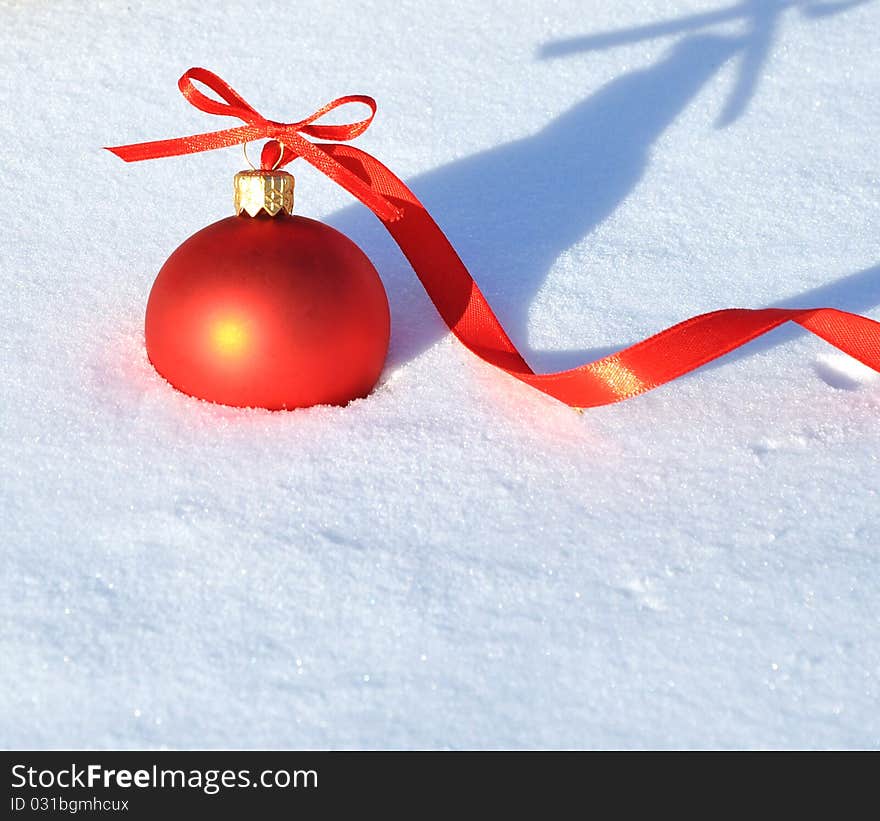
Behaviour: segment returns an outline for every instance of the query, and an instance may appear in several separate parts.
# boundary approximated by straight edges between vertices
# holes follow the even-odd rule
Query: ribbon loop
[[[253,107],[249,104],[223,80],[211,71],[203,68],[193,67],[186,71],[178,80],[178,87],[185,98],[195,107],[206,113],[223,116],[233,116],[250,123],[258,122],[263,119]],[[197,88],[193,81],[198,81],[213,91],[224,100],[225,104],[206,95]]]
[[[246,126],[182,138],[108,148],[126,162],[205,151],[268,137],[261,156],[262,168],[275,170],[300,156],[360,200],[379,217],[412,266],[442,318],[455,336],[480,359],[551,397],[580,409],[621,401],[653,389],[718,358],[786,322],[795,322],[873,369],[880,371],[880,322],[832,308],[800,309],[725,309],[693,317],[611,356],[559,373],[535,374],[504,330],[481,291],[441,229],[406,184],[371,155],[345,144],[368,129],[376,113],[375,99],[361,94],[337,98],[300,122],[282,123],[265,119],[218,76],[203,68],[190,68],[180,79],[178,86],[189,103],[209,114],[238,117]],[[365,104],[371,112],[365,119],[342,124],[322,124],[317,121],[326,114],[351,103]],[[200,82],[222,99],[212,99],[197,89],[193,81]],[[306,137],[332,141],[327,143],[311,143]]]
[[[336,141],[349,141],[363,134],[371,124],[378,108],[376,102],[372,97],[364,95],[348,95],[336,99],[322,107],[309,117],[297,124],[299,132],[318,139]],[[360,103],[366,105],[370,110],[369,116],[361,120],[343,124],[319,124],[315,122],[329,112],[353,103]]]

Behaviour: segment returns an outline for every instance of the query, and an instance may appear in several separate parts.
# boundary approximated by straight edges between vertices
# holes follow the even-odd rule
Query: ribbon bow
[[[178,86],[188,101],[207,113],[240,118],[245,126],[195,136],[109,148],[127,162],[199,152],[269,137],[260,157],[263,168],[278,168],[300,156],[355,196],[379,217],[408,260],[447,326],[466,347],[487,363],[546,394],[578,409],[613,403],[642,394],[695,369],[791,320],[873,369],[880,372],[880,322],[833,308],[780,309],[723,309],[693,317],[617,353],[561,373],[536,374],[517,350],[448,239],[407,185],[374,157],[345,143],[366,131],[377,109],[373,98],[359,94],[338,98],[302,121],[286,123],[267,120],[215,74],[202,68],[191,68],[180,79]],[[322,125],[317,122],[324,114],[349,103],[364,103],[372,111],[367,118],[343,125]],[[224,103],[206,96],[193,85],[195,79],[215,91]],[[329,143],[311,143],[305,136],[334,141]]]
[[[286,123],[266,119],[259,113],[221,78],[207,69],[195,67],[185,72],[178,81],[179,90],[193,106],[209,114],[236,117],[247,125],[192,136],[107,148],[124,161],[130,162],[195,153],[246,143],[256,139],[269,138],[261,152],[261,168],[268,170],[280,168],[300,156],[362,201],[383,220],[393,221],[400,218],[401,211],[357,175],[333,160],[321,147],[307,140],[305,136],[337,142],[349,141],[363,134],[371,124],[377,109],[375,99],[365,95],[349,95],[335,99],[301,121]],[[352,103],[365,104],[370,110],[369,117],[344,124],[318,124],[318,120],[331,111]],[[200,82],[216,93],[223,101],[212,99],[197,88],[194,81]]]

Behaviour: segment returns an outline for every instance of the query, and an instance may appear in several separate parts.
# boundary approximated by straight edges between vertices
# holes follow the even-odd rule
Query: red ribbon
[[[372,189],[358,176],[334,161],[318,146],[303,136],[338,141],[352,140],[364,132],[372,122],[377,107],[374,99],[365,95],[351,95],[339,98],[324,106],[304,120],[292,123],[283,123],[265,119],[222,79],[204,68],[191,68],[181,76],[178,86],[185,98],[195,107],[209,114],[237,117],[248,125],[187,137],[107,148],[127,162],[194,153],[246,143],[255,139],[270,138],[262,151],[261,164],[264,169],[280,168],[298,157],[303,158],[358,198],[383,220],[397,220],[401,215],[380,193]],[[326,114],[349,103],[361,103],[370,107],[370,115],[365,119],[341,125],[320,125],[315,122]],[[213,99],[197,89],[194,80],[202,83],[218,94],[224,102]]]
[[[567,371],[537,375],[523,359],[445,235],[405,183],[371,155],[343,143],[357,137],[369,127],[377,110],[373,98],[359,94],[338,98],[300,122],[282,123],[265,119],[219,77],[203,68],[191,68],[179,79],[179,89],[194,106],[210,114],[238,117],[244,126],[182,138],[108,148],[127,162],[201,152],[268,137],[260,158],[263,169],[280,168],[299,156],[358,198],[379,217],[406,256],[447,326],[466,347],[485,361],[550,396],[577,408],[600,406],[631,398],[679,377],[791,320],[873,369],[880,372],[880,322],[832,308],[794,309],[725,309],[693,317],[617,353]],[[367,118],[345,124],[322,125],[317,122],[324,114],[350,103],[366,104],[371,111]],[[224,102],[208,97],[194,86],[195,79],[214,91]],[[305,137],[336,142],[315,144]]]

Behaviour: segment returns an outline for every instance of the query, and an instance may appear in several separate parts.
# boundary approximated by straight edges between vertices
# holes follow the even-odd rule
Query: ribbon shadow
[[[737,56],[741,58],[740,78],[719,123],[724,125],[741,115],[754,92],[761,64],[769,50],[782,13],[795,5],[814,18],[837,13],[868,0],[839,3],[804,3],[748,0],[728,9],[632,30],[551,43],[541,50],[544,57],[568,55],[655,37],[685,33],[657,63],[613,80],[532,135],[471,156],[407,180],[451,240],[525,358],[539,371],[560,370],[582,364],[619,349],[537,352],[527,346],[529,306],[560,254],[589,234],[624,201],[645,173],[654,143],[724,65]],[[327,220],[366,249],[386,281],[394,324],[389,361],[391,366],[415,357],[447,332],[401,254],[365,209],[355,206],[334,214]],[[826,305],[860,312],[880,302],[877,267],[796,297],[786,303]],[[748,30],[742,37],[690,32],[733,19],[745,20]]]

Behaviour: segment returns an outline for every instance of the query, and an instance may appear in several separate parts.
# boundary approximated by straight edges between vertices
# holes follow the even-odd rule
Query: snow
[[[149,3],[0,3],[0,221],[0,533],[0,746],[11,747],[239,748],[876,747],[880,744],[880,378],[794,327],[780,330],[711,366],[636,400],[579,415],[482,364],[450,338],[382,227],[343,191],[307,169],[298,168],[298,210],[342,229],[369,253],[390,291],[394,328],[388,367],[375,394],[350,406],[283,413],[236,410],[199,402],[173,391],[150,368],[143,348],[142,317],[152,280],[167,255],[194,230],[231,213],[230,180],[244,162],[236,149],[125,166],[100,146],[197,133],[236,124],[197,112],[180,99],[175,80],[191,64],[214,69],[269,118],[297,120],[340,93],[370,93],[381,105],[373,128],[357,142],[405,177],[449,235],[527,358],[542,371],[573,366],[699,312],[727,306],[834,306],[880,318],[879,2],[609,0],[605,2],[207,2]]]

